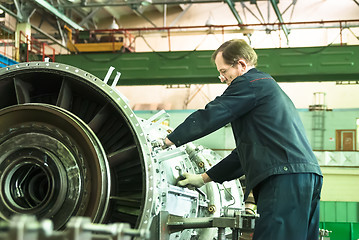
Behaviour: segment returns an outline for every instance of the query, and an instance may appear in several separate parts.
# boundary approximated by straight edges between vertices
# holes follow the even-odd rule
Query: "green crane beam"
[[[121,72],[121,78],[117,85],[159,85],[182,84],[196,84],[219,83],[218,73],[214,64],[211,60],[211,55],[214,51],[179,51],[177,52],[153,52],[131,53],[100,53],[69,55],[59,55],[55,57],[56,61],[78,67],[102,79],[104,78],[110,66],[116,67],[116,71]],[[256,49],[258,56],[258,69],[269,73],[279,82],[299,82],[322,81],[359,81],[359,46],[331,46],[329,47],[291,48],[261,49]],[[115,77],[113,73],[109,81]]]

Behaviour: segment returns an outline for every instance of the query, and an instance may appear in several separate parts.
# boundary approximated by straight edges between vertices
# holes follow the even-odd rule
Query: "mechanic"
[[[236,149],[205,173],[201,174],[184,174],[185,179],[179,182],[180,186],[193,186],[198,188],[211,181],[220,183],[238,178],[245,174],[246,184],[245,200],[252,189],[260,217],[256,221],[253,240],[317,240],[319,235],[319,206],[322,183],[322,174],[316,158],[305,134],[305,130],[298,113],[293,103],[270,75],[256,69],[257,59],[256,53],[244,40],[234,39],[224,43],[213,53],[212,57],[219,72],[221,82],[225,82],[228,86],[224,92],[206,105],[204,109],[197,110],[189,116],[171,133],[167,137],[164,142],[167,147],[174,144],[178,146],[200,138],[213,132],[231,122],[236,145]]]

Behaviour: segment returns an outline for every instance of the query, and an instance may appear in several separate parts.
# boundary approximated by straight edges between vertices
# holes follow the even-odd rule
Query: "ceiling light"
[[[114,17],[113,20],[113,21],[111,25],[110,24],[110,29],[119,29],[119,27]]]
[[[148,6],[152,4],[152,0],[145,0],[141,2],[141,5],[146,6]]]

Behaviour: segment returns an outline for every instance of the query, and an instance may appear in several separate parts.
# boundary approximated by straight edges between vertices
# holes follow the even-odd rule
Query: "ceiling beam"
[[[236,9],[235,10],[235,5],[233,1],[231,0],[225,0],[225,1],[228,5],[234,16],[239,24],[243,24],[243,22],[238,13]]]
[[[147,17],[143,14],[136,8],[132,10],[139,16],[143,18],[153,26],[156,28],[157,26]]]
[[[18,19],[23,19],[22,13],[19,1],[18,0],[14,0],[14,3],[17,10],[17,16],[20,18]]]
[[[261,23],[264,23],[253,13],[255,12],[251,11],[251,9],[246,6],[244,2],[241,2],[241,4],[243,8],[243,9],[247,9],[247,11]],[[259,10],[257,3],[254,4],[256,5],[258,10]]]
[[[161,5],[157,4],[153,6],[158,10],[156,11],[159,11],[161,13],[165,12],[164,11],[164,5]]]
[[[188,4],[190,5],[187,5],[185,9],[173,20],[169,26],[171,27],[176,25],[176,24],[184,15],[189,9],[192,5],[193,4]]]
[[[87,23],[90,19],[92,19],[95,14],[102,8],[100,7],[98,7],[96,8],[90,12],[87,16],[83,18],[79,24],[81,26],[82,26]]]
[[[36,31],[49,39],[54,43],[67,50],[68,50],[66,46],[65,46],[56,39],[50,35],[46,33],[39,28],[33,25],[31,25],[31,28],[35,29]],[[18,21],[21,22],[22,20],[18,15],[14,13],[10,10],[5,7],[1,4],[0,5],[0,9],[1,9],[13,17]]]
[[[50,4],[44,0],[32,0],[40,6],[47,10],[51,13],[59,18],[67,24],[73,28],[77,30],[84,30],[84,28],[79,25],[66,16],[65,15]]]
[[[74,14],[75,14],[82,19],[86,18],[88,15],[89,14],[91,13],[92,9],[88,10],[88,9],[75,8],[71,8],[71,9],[65,9],[62,11],[67,11],[69,10],[69,14],[71,14],[70,20],[71,19],[73,19]],[[56,2],[52,4],[55,8],[59,9],[63,9],[61,4],[67,3],[68,0],[57,0],[57,4]],[[96,25],[94,22],[94,18],[92,18],[90,22],[86,22],[83,24],[78,24],[81,26],[88,28],[90,28],[89,24],[92,24],[95,29],[97,29]],[[68,14],[67,15],[68,17]]]
[[[105,4],[106,3],[78,3],[64,4],[60,4],[57,6],[64,8],[77,8],[98,7],[103,7],[107,6],[111,7],[118,6],[139,5],[144,1],[142,0],[130,0],[128,1],[117,2]],[[171,0],[152,0],[152,5],[160,5],[169,4],[167,5],[174,4],[176,5],[181,4],[191,4],[210,3],[214,3],[223,2],[223,0]]]
[[[2,10],[18,20],[18,21],[22,21],[22,18],[20,17],[23,17],[16,14],[10,10],[6,8],[6,7],[1,4],[0,5],[0,9],[2,9]]]
[[[288,39],[289,31],[287,27],[284,23],[282,16],[282,15],[279,10],[276,0],[270,0],[270,1],[279,21],[281,23],[281,27],[286,37],[287,41],[288,44],[289,41],[289,37]]]

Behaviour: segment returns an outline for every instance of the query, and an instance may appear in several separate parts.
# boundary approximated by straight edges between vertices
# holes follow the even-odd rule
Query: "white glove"
[[[183,187],[186,186],[190,188],[199,188],[203,186],[205,184],[203,179],[201,175],[202,174],[192,174],[185,172],[184,174],[183,172],[183,177],[185,177],[185,179],[178,182],[178,185]]]

